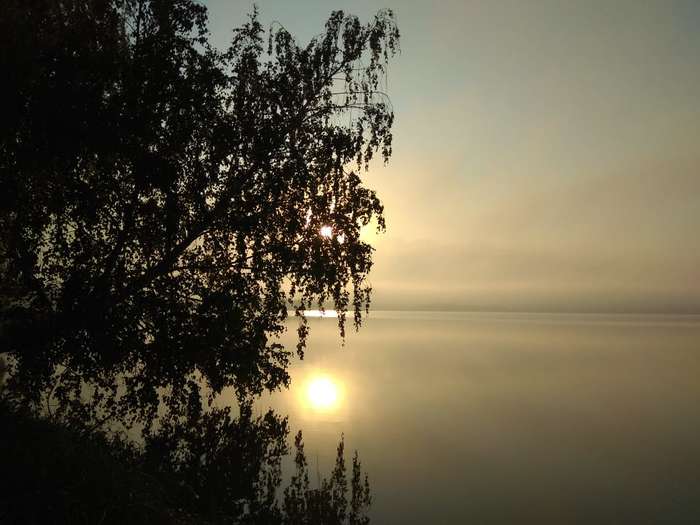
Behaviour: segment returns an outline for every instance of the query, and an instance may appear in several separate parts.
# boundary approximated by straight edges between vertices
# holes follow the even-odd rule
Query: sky
[[[377,249],[371,277],[375,308],[600,312],[700,312],[700,107],[700,4],[693,1],[419,1],[258,0],[262,24],[279,21],[303,44],[319,32],[332,9],[342,9],[367,21],[381,6],[394,9],[402,36],[402,52],[389,67],[388,89],[396,115],[393,156],[388,166],[373,165],[365,179],[377,191],[386,208],[387,233],[370,239]],[[213,42],[222,47],[253,6],[251,1],[207,0]]]

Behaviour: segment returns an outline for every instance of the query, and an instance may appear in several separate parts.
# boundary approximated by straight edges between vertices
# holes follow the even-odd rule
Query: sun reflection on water
[[[304,391],[303,403],[314,411],[319,412],[334,412],[340,407],[343,397],[343,388],[339,381],[329,375],[323,374],[317,374],[310,377],[306,384]]]

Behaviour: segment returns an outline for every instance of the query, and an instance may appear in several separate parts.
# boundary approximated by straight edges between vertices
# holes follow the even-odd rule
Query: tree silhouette
[[[388,59],[397,51],[398,35],[391,11],[380,11],[368,25],[343,12],[332,12],[323,33],[303,47],[279,24],[265,32],[254,11],[248,22],[234,31],[230,48],[219,52],[208,43],[206,8],[193,1],[115,0],[25,2],[10,0],[4,5],[2,70],[8,72],[6,108],[0,140],[3,348],[11,357],[14,391],[35,404],[54,403],[53,412],[82,421],[114,420],[151,425],[162,402],[178,414],[232,386],[242,398],[288,384],[287,366],[291,353],[277,341],[290,307],[299,312],[313,304],[331,304],[339,313],[339,329],[343,335],[348,308],[358,326],[370,292],[366,279],[373,249],[359,238],[360,228],[375,218],[383,228],[382,207],[374,192],[364,186],[359,173],[378,152],[386,162],[391,152],[392,109],[381,89]],[[302,357],[309,326],[301,318],[297,351]]]
[[[321,523],[331,525],[364,525],[370,522],[364,513],[371,503],[368,477],[362,478],[360,462],[356,452],[353,458],[349,510],[347,496],[348,491],[344,453],[344,440],[338,446],[335,466],[329,480],[323,480],[317,489],[310,489],[307,463],[304,451],[301,431],[295,437],[295,461],[296,471],[284,493],[283,509],[286,522],[292,525],[304,525],[310,523]]]
[[[254,395],[288,385],[289,352],[279,341],[290,308],[300,314],[312,305],[332,305],[339,313],[339,333],[344,335],[348,310],[358,328],[371,295],[367,280],[373,247],[360,240],[360,229],[374,220],[384,229],[382,204],[360,177],[375,155],[387,161],[391,154],[393,110],[382,88],[389,60],[398,50],[399,35],[391,10],[382,10],[367,24],[338,10],[330,15],[323,32],[301,47],[279,23],[265,31],[255,10],[244,25],[233,30],[230,47],[220,51],[209,44],[206,8],[192,0],[6,0],[0,20],[0,66],[5,75],[0,133],[0,351],[9,370],[2,393],[3,417],[46,415],[84,437],[117,426],[142,429],[141,450],[100,433],[119,458],[159,478],[186,508],[214,522],[315,523],[311,515],[337,522],[361,523],[370,497],[355,457],[349,512],[344,462],[338,463],[329,481],[313,491],[307,484],[288,493],[281,508],[274,499],[288,432],[286,421],[272,413],[253,419],[250,406]],[[230,386],[236,391],[239,409],[212,408],[215,397]],[[303,357],[309,327],[301,314],[296,352]],[[298,468],[304,452],[298,436]],[[303,504],[307,514],[293,510]]]
[[[228,407],[202,413],[196,425],[182,425],[171,420],[164,423],[163,431],[151,436],[143,448],[116,435],[77,432],[51,420],[18,413],[0,401],[0,449],[2,453],[3,475],[0,484],[0,523],[21,523],[184,524],[357,525],[370,523],[365,513],[370,503],[369,483],[362,475],[356,452],[353,461],[349,488],[347,482],[343,440],[339,444],[335,467],[328,479],[319,480],[318,488],[311,488],[301,432],[295,438],[295,471],[279,502],[277,489],[282,483],[281,457],[289,452],[286,441],[286,420],[270,413],[254,418],[248,406],[244,407],[239,417],[231,419]]]

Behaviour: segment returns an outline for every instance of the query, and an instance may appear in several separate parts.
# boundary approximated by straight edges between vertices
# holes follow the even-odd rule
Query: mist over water
[[[359,333],[350,333],[343,348],[337,333],[336,319],[312,318],[310,343],[304,361],[293,360],[291,389],[260,399],[260,410],[270,406],[290,417],[291,430],[302,428],[312,469],[330,470],[340,435],[344,433],[348,452],[357,449],[371,480],[374,500],[372,515],[375,523],[693,523],[700,509],[700,316],[533,314],[490,314],[447,312],[373,312]],[[320,376],[340,392],[330,406],[319,407],[309,400],[309,383]],[[291,319],[285,342],[293,347],[295,319]]]

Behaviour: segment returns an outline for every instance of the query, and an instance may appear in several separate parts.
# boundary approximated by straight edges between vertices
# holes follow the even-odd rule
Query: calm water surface
[[[700,317],[461,313],[373,312],[358,335],[352,332],[343,348],[337,334],[336,319],[313,319],[307,358],[292,365],[292,389],[260,399],[260,409],[270,406],[290,416],[291,429],[303,428],[310,465],[326,474],[331,470],[338,438],[344,433],[348,451],[358,449],[364,468],[369,472],[374,502],[371,515],[377,524],[502,523],[700,523]],[[294,344],[293,323],[285,340]]]

